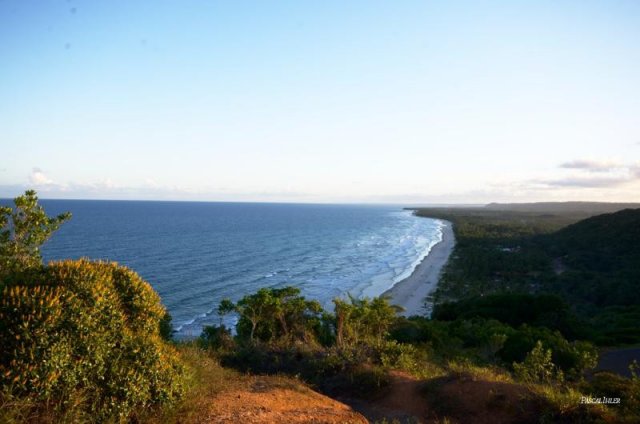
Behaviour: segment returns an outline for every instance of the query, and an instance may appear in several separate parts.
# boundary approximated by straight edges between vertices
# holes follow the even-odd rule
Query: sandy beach
[[[384,294],[390,297],[393,304],[402,306],[406,310],[401,314],[405,316],[430,314],[431,310],[425,307],[425,298],[436,288],[442,268],[446,264],[455,244],[455,239],[451,223],[447,221],[443,221],[445,225],[442,230],[443,234],[443,240],[435,245],[430,252],[416,268],[412,274],[407,278],[399,282]]]

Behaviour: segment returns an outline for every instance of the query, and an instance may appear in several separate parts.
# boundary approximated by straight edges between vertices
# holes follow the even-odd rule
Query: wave
[[[197,335],[203,325],[217,324],[219,320],[215,310],[220,299],[229,298],[234,301],[263,287],[299,286],[305,296],[319,300],[321,304],[330,305],[332,298],[350,293],[358,297],[379,295],[409,275],[442,237],[438,221],[413,216],[410,212],[387,206],[336,206],[236,204],[180,203],[75,202],[68,207],[61,203],[61,210],[73,209],[77,217],[44,247],[45,260],[81,257],[108,258],[133,268],[155,288],[174,319],[175,330],[184,335]]]

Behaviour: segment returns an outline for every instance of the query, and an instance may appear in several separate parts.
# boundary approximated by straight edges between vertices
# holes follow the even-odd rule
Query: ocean
[[[42,204],[50,215],[69,210],[74,216],[42,247],[45,261],[60,259],[85,257],[116,261],[135,270],[156,289],[173,318],[174,328],[179,338],[198,336],[203,326],[218,323],[215,311],[220,300],[226,297],[236,301],[262,287],[298,286],[305,296],[318,300],[326,307],[331,307],[332,298],[349,294],[358,297],[379,295],[407,276],[441,238],[442,223],[437,220],[416,217],[398,206],[372,206],[244,203],[51,200],[42,200]]]

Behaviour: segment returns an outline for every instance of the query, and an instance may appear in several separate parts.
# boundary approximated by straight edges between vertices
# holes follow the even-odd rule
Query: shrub
[[[9,282],[3,289],[0,301],[0,384],[4,392],[18,398],[27,398],[44,403],[59,403],[62,408],[81,392],[84,403],[94,420],[123,419],[153,404],[171,402],[182,394],[182,369],[176,351],[164,342],[160,333],[161,323],[166,313],[156,292],[134,272],[117,264],[80,260],[53,262],[19,282]]]
[[[415,372],[418,370],[419,364],[424,358],[419,358],[418,350],[415,346],[408,344],[402,344],[393,340],[389,340],[382,343],[379,348],[379,361],[383,368],[399,368],[411,372]]]
[[[205,326],[200,336],[200,343],[205,348],[211,348],[215,350],[228,351],[235,347],[235,343],[230,330],[223,325],[218,326],[212,325],[214,326]]]
[[[516,376],[520,379],[526,382],[535,382],[550,383],[556,381],[563,381],[563,373],[555,365],[552,360],[552,351],[543,347],[542,342],[538,341],[533,349],[527,355],[524,361],[521,363],[514,362],[513,366]]]
[[[536,328],[523,325],[515,332],[509,335],[503,347],[497,354],[505,363],[522,362],[527,354],[535,347],[537,341],[541,341],[544,346],[552,350],[552,360],[565,374],[569,379],[579,379],[585,370],[595,367],[597,360],[597,351],[591,343],[582,341],[569,342],[557,331],[551,331],[545,327]]]
[[[640,385],[632,379],[626,378],[613,373],[600,371],[594,374],[590,381],[586,381],[581,384],[582,391],[592,397],[597,397],[620,398],[621,402],[620,405],[615,405],[626,412],[638,414],[640,411]]]

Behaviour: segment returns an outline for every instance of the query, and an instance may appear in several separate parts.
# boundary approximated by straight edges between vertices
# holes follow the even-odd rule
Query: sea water
[[[41,202],[49,215],[69,210],[73,215],[42,249],[45,260],[85,257],[116,261],[135,270],[156,289],[173,318],[173,324],[179,338],[199,335],[203,326],[217,323],[216,307],[222,298],[236,300],[263,287],[297,286],[306,297],[319,300],[325,307],[330,307],[332,298],[349,294],[356,297],[380,295],[408,275],[442,237],[442,221],[417,217],[397,206],[368,206],[299,204],[111,201],[45,200]]]

